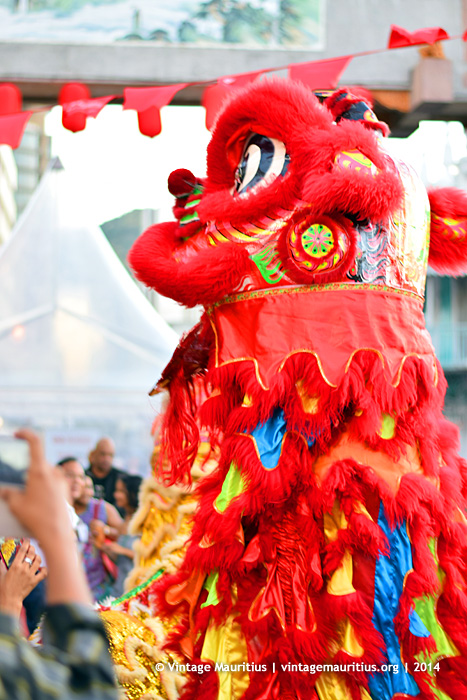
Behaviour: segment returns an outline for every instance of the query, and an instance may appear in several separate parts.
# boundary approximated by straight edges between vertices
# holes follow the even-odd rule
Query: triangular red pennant
[[[216,84],[208,87],[204,90],[201,103],[206,108],[206,129],[211,130],[217,116],[223,106],[228,95],[231,94],[232,90],[240,88],[252,81],[259,75],[265,71],[260,70],[252,72],[235,75],[224,76],[218,79]]]
[[[66,117],[78,114],[81,114],[86,116],[95,118],[99,113],[111,100],[115,99],[115,96],[111,95],[103,97],[88,99],[78,100],[64,104],[62,107],[63,113]]]
[[[234,75],[230,75],[224,76],[218,79],[218,83],[221,83],[227,86],[234,87],[242,87],[256,79],[260,75],[265,71],[261,70],[256,71]]]
[[[416,32],[410,32],[396,25],[391,25],[391,31],[388,42],[388,49],[398,48],[423,44],[433,44],[438,41],[445,40],[450,38],[446,31],[439,27],[427,28],[415,31]]]
[[[172,99],[177,92],[186,87],[187,83],[181,83],[177,84],[157,87],[141,88],[124,88],[124,100],[123,109],[132,109],[139,112],[143,112],[152,107],[159,109],[169,104]]]
[[[294,80],[299,80],[311,89],[324,89],[337,87],[338,82],[340,77],[354,56],[350,55],[331,59],[306,63],[292,64],[289,67],[289,77]]]
[[[230,88],[227,84],[220,82],[205,89],[202,96],[201,104],[206,110],[206,117],[205,122],[207,130],[211,130],[217,115],[222,108],[225,101],[230,92]]]
[[[13,149],[17,148],[20,145],[24,130],[29,119],[33,113],[32,111],[27,111],[25,112],[20,112],[15,114],[0,116],[0,144],[8,145]]]

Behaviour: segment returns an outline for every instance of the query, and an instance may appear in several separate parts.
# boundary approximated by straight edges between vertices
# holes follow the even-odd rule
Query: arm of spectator
[[[123,524],[123,520],[117,510],[111,503],[105,502],[105,507],[107,519],[107,528],[105,532],[106,536],[114,540],[118,539],[122,529]]]
[[[135,554],[133,550],[129,548],[125,547],[121,545],[117,542],[106,542],[101,548],[103,552],[104,552],[110,556],[114,559],[119,555],[125,556],[131,559],[134,559]]]
[[[92,599],[86,581],[84,572],[78,561],[76,542],[76,537],[71,525],[66,503],[66,487],[64,478],[60,471],[52,469],[45,459],[41,442],[37,435],[28,430],[18,431],[17,436],[28,441],[30,450],[30,465],[24,490],[5,488],[0,489],[0,496],[5,499],[14,515],[39,542],[47,562],[49,574],[47,590],[47,604],[70,603],[92,604]]]
[[[96,613],[91,608],[91,597],[77,553],[75,536],[65,506],[65,490],[63,480],[46,462],[39,437],[28,430],[21,430],[16,435],[28,441],[30,449],[30,465],[24,491],[7,488],[0,489],[0,497],[5,499],[13,513],[39,542],[48,564],[47,608],[44,626],[44,646],[40,653],[19,636],[17,623],[12,616],[0,612],[0,697],[14,700],[25,697],[35,697],[46,700],[58,697],[62,700],[117,700],[118,695],[115,684],[113,665],[108,650],[104,628]]]
[[[21,545],[17,552],[15,557],[9,568],[3,567],[0,570],[0,611],[1,611],[19,618],[24,598],[35,588],[35,586],[47,576],[47,569],[41,567],[41,557],[37,554],[33,545],[26,539]]]
[[[105,529],[106,525],[103,521],[96,519],[90,520],[89,526],[90,542],[100,549],[105,540]]]

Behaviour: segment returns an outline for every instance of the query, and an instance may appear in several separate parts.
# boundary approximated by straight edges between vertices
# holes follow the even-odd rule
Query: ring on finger
[[[32,560],[33,561],[31,558],[27,557],[26,557],[24,558],[24,562],[28,563],[31,567],[32,564]]]

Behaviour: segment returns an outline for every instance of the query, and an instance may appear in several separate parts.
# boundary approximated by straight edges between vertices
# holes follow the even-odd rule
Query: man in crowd
[[[27,640],[20,636],[15,610],[0,608],[0,700],[51,700],[58,697],[62,700],[117,700],[118,694],[115,684],[113,665],[109,654],[104,629],[97,615],[91,608],[92,599],[77,554],[74,535],[65,503],[65,490],[61,479],[45,460],[42,445],[37,435],[28,430],[17,432],[17,437],[27,440],[30,448],[30,465],[24,490],[1,488],[0,494],[16,517],[39,543],[47,561],[48,572],[47,587],[47,603],[43,634],[44,645],[41,650],[33,648]],[[22,563],[30,564],[29,557],[22,557]]]
[[[85,473],[92,478],[95,489],[95,496],[115,505],[114,494],[116,482],[120,473],[112,464],[115,454],[115,446],[112,440],[107,437],[103,437],[97,443],[95,447],[89,455],[89,467]]]

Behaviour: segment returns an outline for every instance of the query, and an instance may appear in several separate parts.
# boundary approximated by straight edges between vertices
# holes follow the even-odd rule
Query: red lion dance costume
[[[218,118],[208,151],[207,180],[196,180],[189,171],[174,171],[169,180],[177,221],[151,226],[134,245],[129,259],[140,280],[185,306],[204,305],[202,321],[180,344],[160,383],[171,392],[164,437],[170,468],[165,477],[175,483],[187,478],[198,444],[198,423],[207,427],[220,452],[219,468],[202,480],[191,539],[180,571],[156,582],[159,613],[177,619],[166,645],[177,657],[193,664],[211,662],[210,672],[191,672],[181,698],[265,700],[366,700],[467,698],[467,544],[465,466],[457,455],[458,433],[442,414],[446,383],[424,323],[423,300],[428,253],[433,267],[453,273],[467,262],[467,196],[451,188],[428,193],[409,167],[386,154],[383,136],[387,130],[364,101],[345,90],[317,97],[301,85],[283,81],[263,81],[239,90]],[[209,394],[197,410],[193,393],[203,377]]]

